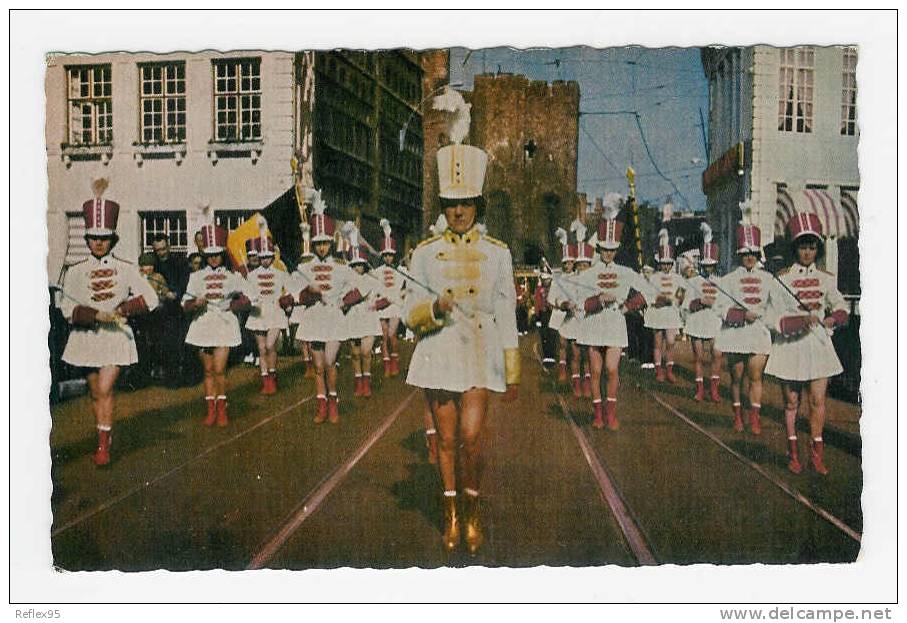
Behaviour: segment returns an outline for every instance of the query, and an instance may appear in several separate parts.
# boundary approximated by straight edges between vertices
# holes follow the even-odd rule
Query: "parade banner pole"
[[[629,188],[629,204],[631,213],[635,243],[637,254],[637,270],[641,270],[644,264],[640,230],[638,205],[636,197],[635,176],[635,170],[629,165],[626,172]]]

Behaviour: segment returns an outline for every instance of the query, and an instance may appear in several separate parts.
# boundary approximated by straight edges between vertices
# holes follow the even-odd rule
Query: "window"
[[[142,251],[151,251],[153,242],[156,235],[163,234],[167,236],[172,251],[176,252],[185,253],[188,247],[188,230],[186,213],[181,211],[140,212]]]
[[[856,100],[857,88],[856,77],[857,49],[853,47],[844,47],[843,52],[842,83],[841,117],[840,134],[853,136],[856,132]]]
[[[257,140],[261,138],[261,93],[260,58],[214,61],[215,141],[232,141]]]
[[[810,47],[780,48],[779,95],[779,104],[778,131],[810,133],[812,129],[813,115],[814,49]]]
[[[112,91],[111,64],[91,66],[76,66],[67,68],[68,92],[68,135],[70,145],[93,145],[110,144],[112,140]]]
[[[141,142],[146,143],[177,143],[186,141],[186,95],[185,62],[160,64],[140,64],[140,99],[141,121]]]
[[[233,231],[254,215],[256,211],[252,210],[233,210],[229,211],[215,211],[215,224],[228,230],[228,233]]]

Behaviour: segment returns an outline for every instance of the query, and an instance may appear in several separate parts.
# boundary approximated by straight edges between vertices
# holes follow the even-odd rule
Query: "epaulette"
[[[442,238],[442,235],[437,235],[428,238],[420,242],[415,248],[418,249]]]
[[[505,249],[509,249],[508,245],[502,241],[490,236],[486,234],[487,235],[483,235],[483,239],[497,246],[501,247]]]

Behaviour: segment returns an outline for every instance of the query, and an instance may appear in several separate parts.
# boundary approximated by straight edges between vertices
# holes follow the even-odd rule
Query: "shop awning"
[[[856,237],[858,233],[858,213],[856,201],[848,192],[841,192],[841,203],[837,202],[826,189],[806,189],[801,191],[789,193],[786,189],[778,189],[775,225],[775,236],[784,236],[789,221],[796,213],[801,212],[812,213],[817,215],[823,227],[823,233],[827,236],[840,238],[845,237]]]

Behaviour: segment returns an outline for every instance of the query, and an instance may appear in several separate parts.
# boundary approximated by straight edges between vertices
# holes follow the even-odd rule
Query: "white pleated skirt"
[[[346,317],[347,321],[347,329],[346,333],[348,338],[355,339],[372,336],[377,336],[382,334],[382,329],[378,314],[376,311],[365,308],[366,303],[360,303],[350,310]]]
[[[306,342],[319,342],[342,341],[348,339],[347,328],[347,319],[339,308],[319,302],[307,308],[301,315],[297,339]]]
[[[253,307],[246,321],[246,329],[254,331],[266,331],[272,329],[287,329],[289,323],[285,312],[275,300],[271,302],[263,302],[260,307]]]
[[[785,381],[807,381],[831,377],[841,373],[843,369],[830,337],[822,326],[817,326],[804,335],[789,339],[777,336],[772,346],[765,372],[770,375]]]
[[[83,367],[102,367],[111,365],[124,366],[138,363],[138,355],[132,330],[129,326],[125,325],[102,325],[92,329],[77,327],[73,327],[69,335],[67,343],[62,356],[63,361],[71,365]]]
[[[724,353],[741,354],[763,354],[767,355],[771,352],[772,344],[771,334],[768,328],[760,321],[737,328],[733,328],[723,324],[715,339],[714,347]]]
[[[233,312],[221,310],[210,304],[205,310],[194,317],[190,324],[185,340],[187,344],[205,348],[220,347],[235,347],[241,344],[240,326],[236,316]]]
[[[673,306],[667,306],[659,308],[649,307],[644,311],[644,327],[658,330],[667,329],[679,329],[683,327],[683,323],[678,308]]]
[[[711,339],[715,338],[721,329],[722,321],[711,309],[705,309],[687,315],[684,327],[684,333],[689,336],[700,339]]]
[[[576,342],[581,345],[604,347],[617,347],[624,348],[628,346],[628,334],[625,316],[615,308],[607,308],[597,313],[587,315],[578,321],[577,328]]]
[[[400,318],[402,311],[400,306],[396,304],[392,304],[387,307],[377,312],[379,320],[380,319]]]

